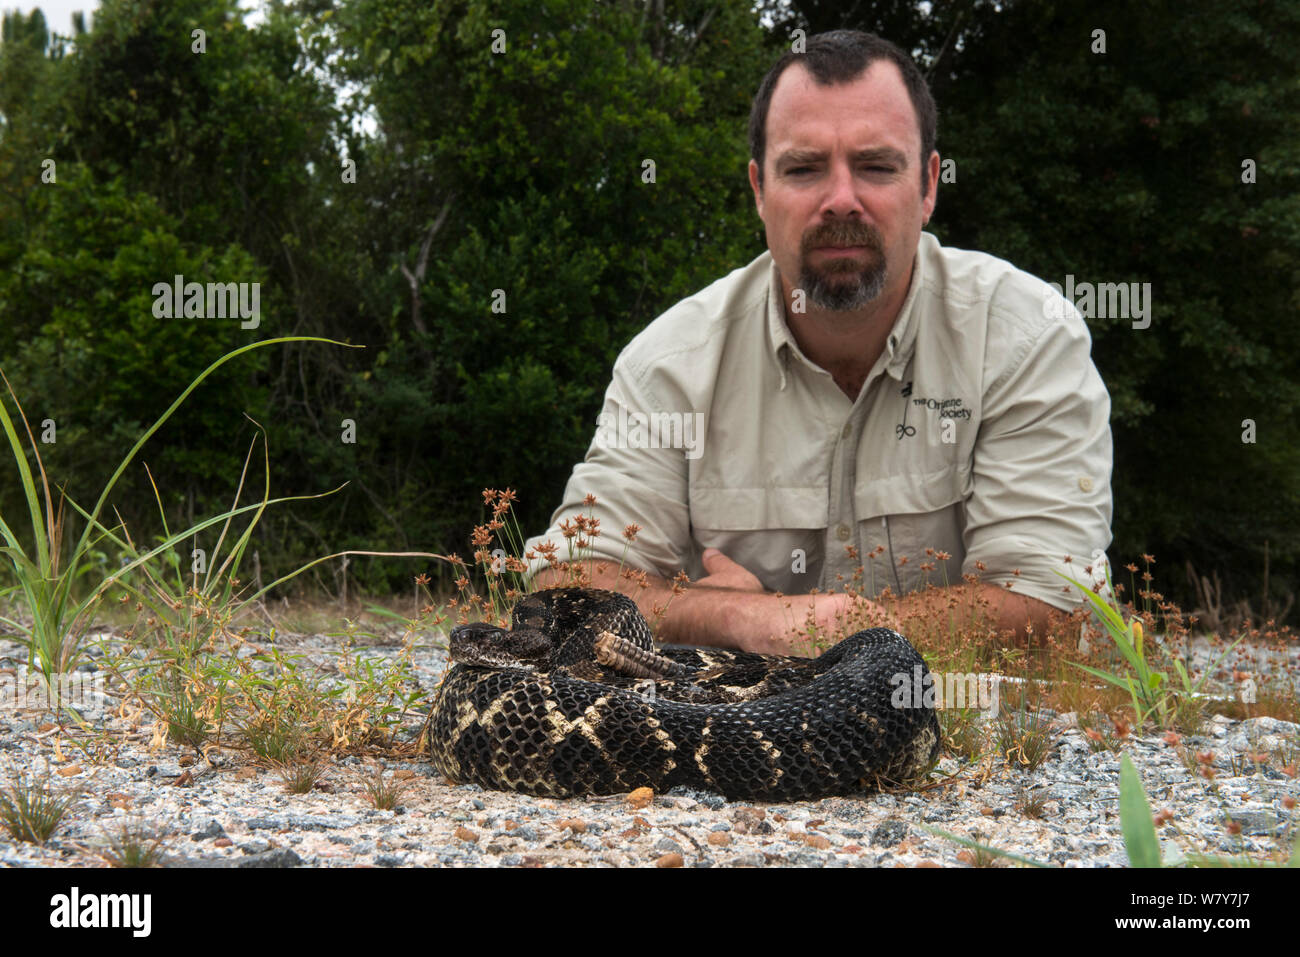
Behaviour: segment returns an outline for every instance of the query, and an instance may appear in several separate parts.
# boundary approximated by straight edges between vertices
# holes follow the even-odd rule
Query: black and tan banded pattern
[[[628,597],[594,589],[555,589],[529,595],[514,608],[510,632],[479,623],[453,629],[450,654],[455,662],[436,694],[431,724],[433,762],[451,780],[554,797],[625,792],[645,785],[659,791],[681,784],[715,790],[729,797],[780,800],[808,798],[912,781],[931,766],[940,745],[939,727],[933,708],[892,706],[898,675],[926,674],[925,663],[904,637],[883,627],[856,633],[814,660],[679,646],[655,647],[644,619]],[[657,661],[665,677],[652,680],[598,664],[594,649],[603,639],[642,649],[635,657]]]

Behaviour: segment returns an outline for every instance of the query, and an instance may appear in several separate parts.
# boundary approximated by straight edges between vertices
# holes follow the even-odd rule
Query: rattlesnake
[[[928,674],[922,659],[903,636],[884,627],[860,631],[813,659],[668,645],[655,648],[648,626],[630,597],[604,590],[561,588],[533,593],[516,603],[509,631],[484,623],[457,626],[450,635],[451,668],[437,691],[430,719],[432,762],[451,780],[554,797],[625,792],[645,785],[659,791],[681,784],[713,790],[732,798],[800,799],[913,781],[933,765],[941,739],[934,709],[913,704],[921,697],[897,693]]]

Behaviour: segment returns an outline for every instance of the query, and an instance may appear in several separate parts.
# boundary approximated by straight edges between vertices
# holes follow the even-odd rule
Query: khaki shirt
[[[1046,283],[989,254],[941,247],[934,235],[922,233],[910,289],[884,349],[855,401],[840,391],[829,373],[804,357],[788,328],[778,272],[768,252],[671,308],[631,341],[615,362],[593,444],[573,471],[549,529],[526,546],[549,540],[568,558],[559,522],[582,511],[601,520],[594,555],[617,564],[624,555],[623,528],[631,522],[641,527],[625,563],[669,578],[682,568],[694,579],[703,575],[702,550],[714,546],[757,576],[766,588],[794,594],[842,588],[863,565],[862,593],[872,598],[888,585],[897,594],[960,581],[966,572],[1069,611],[1081,601],[1081,593],[1053,573],[1053,568],[1087,583],[1086,564],[1099,575],[1110,540],[1112,448],[1109,395],[1090,357],[1091,336],[1079,313]],[[926,554],[927,547],[949,554],[946,562]],[[598,499],[594,509],[581,504],[588,492]]]

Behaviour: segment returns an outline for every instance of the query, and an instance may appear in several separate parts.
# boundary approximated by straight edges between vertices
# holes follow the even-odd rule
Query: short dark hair
[[[924,77],[910,57],[896,45],[873,34],[854,30],[835,30],[807,37],[805,53],[789,52],[782,56],[764,77],[753,102],[749,124],[749,142],[751,155],[757,164],[759,185],[763,185],[763,170],[766,147],[766,123],[773,91],[781,75],[790,64],[800,62],[819,85],[826,86],[852,82],[875,62],[884,59],[893,62],[900,70],[915,112],[920,133],[920,171],[922,197],[928,192],[927,160],[935,148],[937,132],[937,108]]]

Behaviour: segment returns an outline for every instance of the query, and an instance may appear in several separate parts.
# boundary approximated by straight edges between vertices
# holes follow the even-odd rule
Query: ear
[[[754,194],[757,213],[761,219],[763,216],[763,203],[762,188],[759,183],[758,177],[759,167],[755,161],[750,159],[748,166],[749,181]]]
[[[923,205],[923,225],[928,225],[937,203],[937,196],[938,178],[941,162],[939,152],[933,151],[927,164],[926,174],[928,179],[929,187]]]

